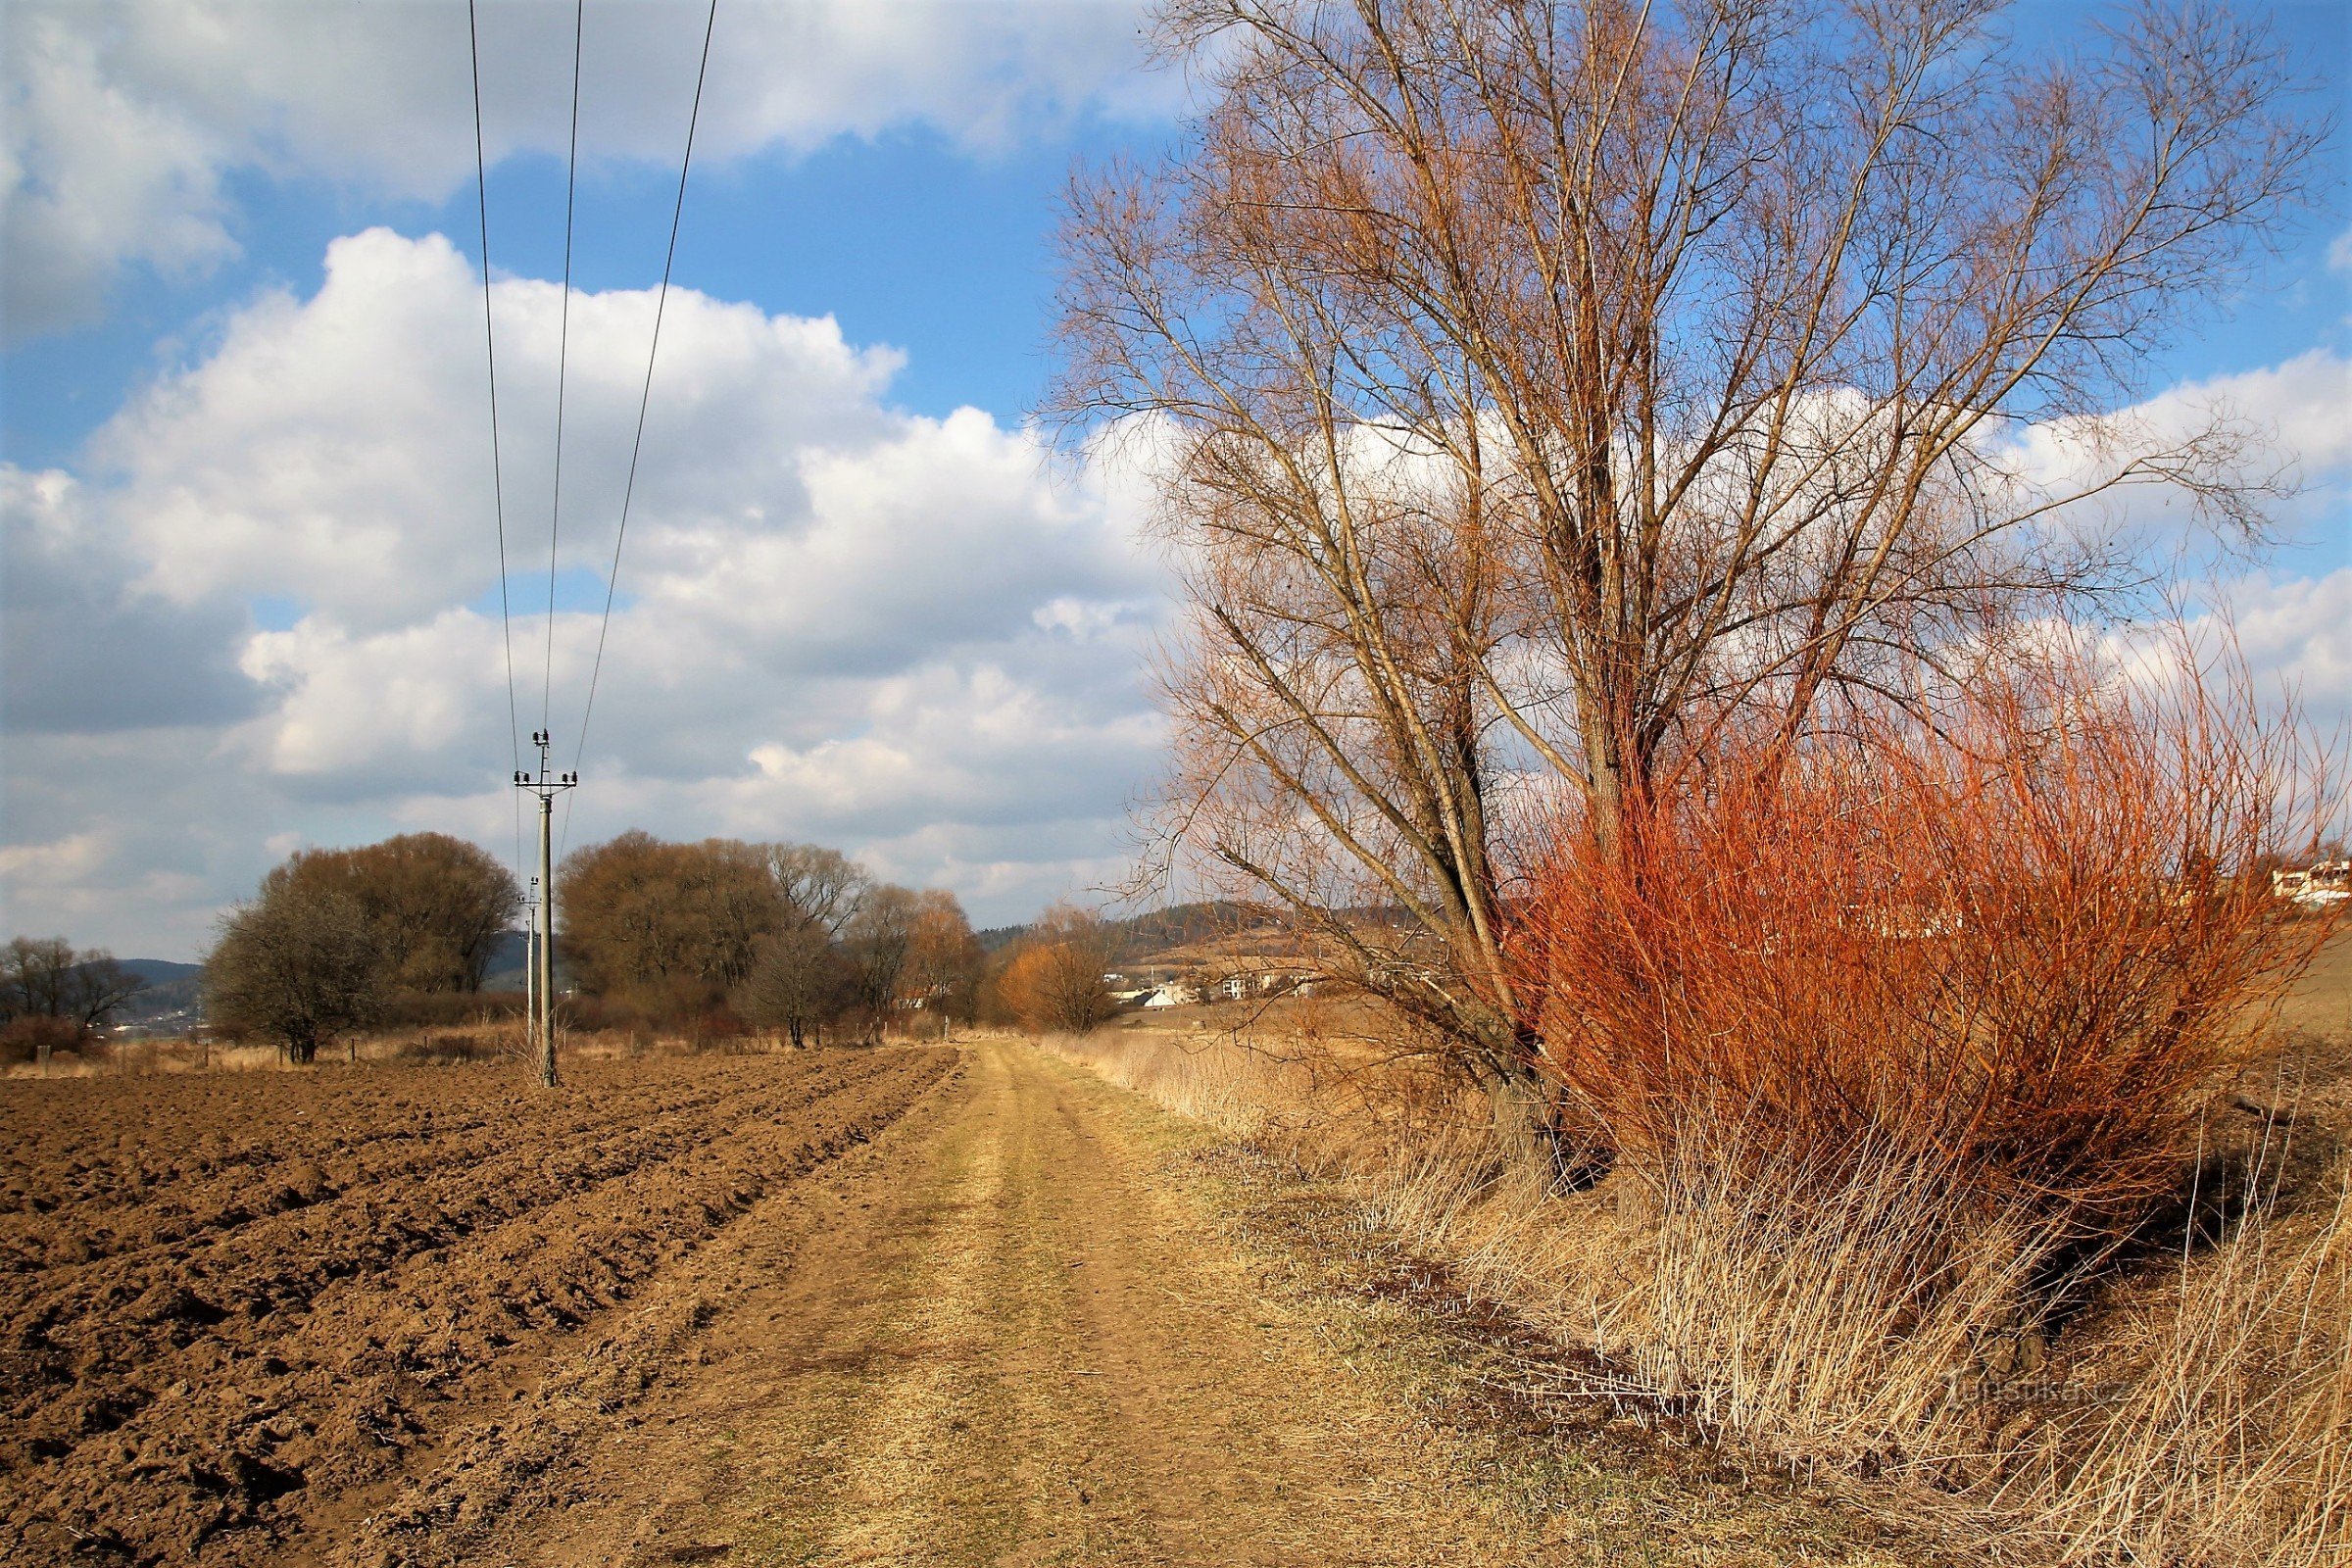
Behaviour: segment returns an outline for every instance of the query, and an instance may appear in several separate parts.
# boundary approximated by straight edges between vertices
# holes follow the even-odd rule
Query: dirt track
[[[4,1322],[19,1376],[9,1380],[0,1558],[19,1561],[631,1564],[681,1563],[1123,1564],[1893,1563],[1904,1559],[1752,1518],[1740,1488],[1693,1489],[1665,1499],[1605,1475],[1536,1499],[1415,1415],[1313,1303],[1277,1298],[1171,1164],[1199,1133],[1025,1046],[982,1042],[968,1049],[609,1065],[543,1102],[487,1068],[11,1088],[0,1107],[13,1197],[0,1245],[15,1282]],[[45,1123],[30,1094],[69,1089]]]
[[[476,1545],[482,1557],[553,1565],[694,1561],[930,1564],[1494,1562],[1508,1559],[1463,1499],[1429,1494],[1396,1469],[1396,1421],[1366,1402],[1352,1409],[1299,1384],[1326,1374],[1297,1324],[1267,1317],[1238,1265],[1203,1249],[1195,1224],[1153,1180],[1159,1162],[1109,1105],[1113,1093],[1019,1047],[983,1046],[950,1114],[901,1180],[836,1183],[799,1254],[713,1324],[711,1363],[663,1403],[650,1430],[607,1446],[593,1502]]]

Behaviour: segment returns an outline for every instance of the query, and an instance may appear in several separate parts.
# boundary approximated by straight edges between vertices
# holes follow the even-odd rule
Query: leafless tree
[[[985,957],[960,903],[947,890],[931,889],[917,893],[901,993],[920,998],[924,1008],[939,1019],[939,1034],[945,1039],[951,1017],[972,1018],[976,1010],[977,985]]]
[[[840,947],[817,921],[796,917],[760,941],[753,969],[732,995],[733,1005],[744,1017],[758,1024],[785,1028],[795,1049],[806,1045],[809,1033],[840,1012],[849,1000],[854,976]]]
[[[512,873],[492,855],[473,844],[440,833],[416,833],[354,849],[302,851],[289,861],[297,881],[340,890],[358,903],[370,924],[388,989],[425,992],[478,992],[500,937],[508,931],[521,906],[521,893]]]
[[[760,941],[786,924],[789,908],[770,874],[767,850],[728,839],[679,845],[633,830],[567,856],[559,875],[562,944],[584,988],[595,994],[626,998],[659,1010],[692,1010],[710,1005],[753,972]]]
[[[375,1017],[383,997],[383,970],[368,914],[348,892],[298,876],[283,864],[266,876],[255,899],[221,917],[218,942],[205,962],[204,990],[208,1017],[221,1025],[251,1029],[273,1039],[296,1063],[312,1063],[321,1046]]]
[[[865,1016],[868,1039],[878,1042],[901,991],[921,908],[919,896],[911,890],[890,883],[869,887],[844,930],[841,947],[853,969],[856,998]]]
[[[2025,602],[2096,603],[2141,581],[2132,549],[2085,515],[2134,483],[2180,486],[2227,532],[2253,537],[2268,477],[2228,419],[2168,431],[2123,416],[2150,349],[2200,300],[2231,282],[2303,199],[2324,128],[2301,115],[2280,51],[2262,28],[2194,0],[2141,7],[2064,53],[2003,42],[1996,0],[1172,0],[1158,34],[1202,89],[1197,138],[1164,166],[1104,168],[1075,183],[1066,231],[1060,414],[1078,439],[1117,443],[1156,477],[1162,527],[1191,607],[1164,679],[1179,743],[1163,828],[1216,881],[1289,906],[1324,950],[1415,1016],[1508,1107],[1530,1090],[1535,1044],[1505,964],[1515,847],[1564,799],[1611,851],[1661,779],[1705,763],[1718,726],[1766,714],[1788,745],[1904,668],[1947,676]],[[2028,427],[2076,447],[2061,465],[2035,461]]]
[[[1003,1006],[1030,1030],[1085,1034],[1108,1020],[1116,1010],[1104,974],[1112,958],[1112,941],[1102,919],[1093,911],[1064,904],[1049,907],[1030,928],[997,982]]]
[[[16,937],[0,953],[0,1024],[22,1018],[42,1020],[31,1031],[35,1058],[45,1070],[53,1044],[62,1036],[68,1044],[88,1038],[145,985],[144,980],[125,969],[106,950],[75,951],[68,939]]]
[[[81,954],[75,963],[71,991],[71,1010],[68,1014],[85,1036],[97,1030],[147,985],[144,979],[126,969],[105,950],[89,950]]]
[[[809,844],[779,843],[765,846],[766,864],[784,901],[804,917],[821,926],[830,937],[840,937],[846,924],[856,913],[871,880],[861,867],[837,851]]]

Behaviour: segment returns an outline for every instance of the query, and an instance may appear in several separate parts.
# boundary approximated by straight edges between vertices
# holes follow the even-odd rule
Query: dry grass
[[[525,1063],[532,1058],[525,1030],[511,1018],[479,1022],[383,1030],[348,1037],[321,1049],[316,1067],[292,1064],[279,1048],[265,1042],[171,1037],[106,1040],[55,1054],[45,1072],[35,1063],[13,1063],[0,1076],[57,1080],[206,1072],[309,1071],[357,1064],[443,1065],[475,1062]],[[760,1054],[791,1049],[780,1037],[755,1034],[712,1039],[619,1030],[568,1030],[559,1036],[564,1062],[706,1054]]]
[[[1388,1224],[1476,1291],[1500,1299],[1557,1338],[1594,1349],[1611,1373],[1542,1392],[1672,1407],[1737,1446],[1806,1472],[1866,1482],[1879,1500],[1938,1515],[2003,1561],[2321,1568],[2352,1554],[2352,1161],[2302,1123],[2261,1122],[2227,1163],[2234,1192],[2201,1194],[2171,1253],[2082,1252],[2067,1228],[2025,1207],[1964,1219],[1896,1155],[1846,1162],[1838,1180],[1717,1181],[1714,1169],[1675,1171],[1660,1194],[1626,1202],[1620,1180],[1569,1195],[1499,1167],[1471,1106],[1449,1119],[1409,1085],[1380,1121],[1362,1111],[1384,1098],[1381,1069],[1325,1047],[1133,1029],[1045,1043],[1108,1079],[1316,1171],[1348,1175]],[[1888,1255],[1949,1259],[1932,1276],[1884,1266]],[[1773,1153],[1755,1148],[1746,1169],[1771,1176]]]

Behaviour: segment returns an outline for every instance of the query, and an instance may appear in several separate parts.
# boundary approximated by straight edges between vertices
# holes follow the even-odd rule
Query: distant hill
[[[526,990],[526,937],[522,930],[502,933],[494,942],[482,987],[484,992],[521,992]],[[564,944],[560,931],[556,949],[556,979],[559,992],[573,984],[573,972],[567,960]]]
[[[119,961],[122,968],[140,977],[152,988],[196,979],[201,976],[203,966],[199,963],[153,959],[127,959]]]
[[[1105,921],[1113,962],[1128,963],[1264,924],[1269,917],[1264,909],[1241,904],[1220,901],[1189,903]],[[975,933],[984,951],[995,952],[1022,939],[1032,928],[1024,923],[984,929]]]
[[[1112,921],[1114,958],[1120,962],[1132,962],[1176,949],[1189,947],[1263,925],[1270,916],[1260,907],[1224,901],[1187,903]]]
[[[132,996],[116,1016],[116,1022],[150,1027],[195,1022],[201,1003],[202,964],[168,960],[135,958],[121,960],[121,967],[146,981],[144,988]]]

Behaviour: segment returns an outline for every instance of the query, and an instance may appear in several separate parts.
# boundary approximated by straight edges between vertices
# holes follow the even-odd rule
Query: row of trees
[[[1056,906],[992,956],[984,951],[954,894],[879,882],[837,851],[805,844],[758,844],[719,839],[672,844],[635,831],[569,856],[563,869],[564,949],[583,991],[640,1015],[675,1022],[727,1009],[744,1022],[784,1032],[796,1047],[833,1027],[872,1041],[891,1023],[988,1021],[1043,1031],[1084,1032],[1108,1019],[1114,1006],[1105,979],[1113,947],[1101,917],[1070,906]]]
[[[990,1021],[1083,1032],[1108,1017],[1111,946],[1102,922],[1089,912],[1058,906],[991,959],[953,893],[884,883],[839,852],[814,845],[714,839],[671,843],[635,830],[572,853],[561,866],[559,954],[570,988],[599,1021],[728,1033],[745,1024],[784,1032],[797,1047],[832,1029],[874,1041],[891,1025]],[[400,998],[476,995],[522,904],[514,879],[485,850],[440,834],[411,834],[360,849],[301,852],[266,875],[254,899],[225,915],[206,971],[207,1007],[215,1024],[266,1034],[303,1062],[337,1036],[379,1020]]]
[[[0,950],[0,1038],[6,1038],[12,1054],[22,1053],[46,1066],[53,1049],[77,1045],[95,1033],[144,986],[144,980],[125,969],[105,950],[76,951],[68,939],[19,937]]]
[[[894,1013],[922,1013],[943,1019],[974,1017],[984,956],[957,900],[945,890],[915,890],[880,881],[837,851],[813,845],[714,839],[677,844],[633,831],[567,856],[559,875],[560,947],[581,991],[643,1018],[675,1022],[730,1009],[745,1021],[785,1031],[797,1046],[827,1026],[846,1025],[864,1038],[877,1038]]]
[[[985,1000],[992,1021],[1014,1024],[1035,1032],[1086,1033],[1109,1019],[1116,1007],[1105,977],[1113,958],[1113,946],[1103,922],[1094,912],[1059,904],[1049,910],[1006,949],[992,973]]]

